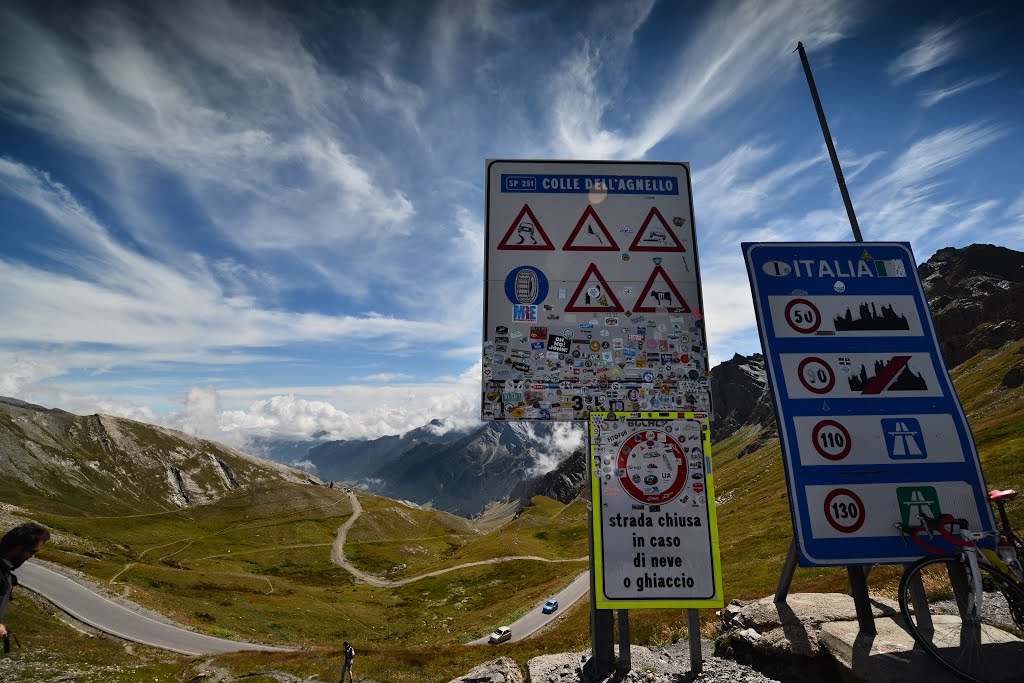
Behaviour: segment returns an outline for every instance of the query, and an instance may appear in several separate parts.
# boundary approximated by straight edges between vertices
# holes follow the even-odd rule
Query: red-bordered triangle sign
[[[684,252],[686,250],[670,225],[665,219],[657,207],[652,207],[630,246],[630,251]]]
[[[524,205],[496,248],[500,250],[554,250],[556,249],[528,204]]]
[[[624,310],[620,303],[595,264],[591,263],[582,277],[578,286],[566,306],[565,312],[620,312]],[[591,293],[588,284],[592,276],[600,283],[596,295]],[[579,302],[582,294],[583,301]]]
[[[592,205],[588,205],[563,247],[563,251],[619,251],[619,247]],[[586,232],[581,236],[582,229],[587,228]],[[592,223],[588,224],[588,218],[592,219]],[[579,236],[579,244],[575,243]]]
[[[635,312],[655,313],[659,307],[670,313],[688,313],[692,310],[661,266],[657,264],[632,309]],[[656,282],[660,279],[658,289],[654,289]]]

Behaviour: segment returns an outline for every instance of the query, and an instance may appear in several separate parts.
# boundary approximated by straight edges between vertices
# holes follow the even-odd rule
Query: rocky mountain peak
[[[953,368],[985,348],[999,348],[1003,343],[1024,337],[1024,253],[988,244],[974,244],[967,247],[941,249],[918,268],[928,299],[943,355],[948,367]]]
[[[250,483],[270,481],[307,481],[306,474],[258,458],[217,443],[158,426],[102,414],[79,416],[60,410],[53,410],[15,399],[1,399],[0,404],[0,500],[15,502],[26,499],[42,500],[61,513],[99,512],[104,514],[150,512],[213,501],[231,490]]]
[[[731,434],[741,427],[752,424],[774,425],[774,411],[768,391],[764,355],[759,353],[744,357],[737,353],[729,360],[714,367],[711,373],[711,387],[713,406],[712,439],[717,441]]]

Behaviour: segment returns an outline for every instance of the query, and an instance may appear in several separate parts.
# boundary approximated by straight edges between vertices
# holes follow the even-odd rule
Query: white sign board
[[[688,608],[722,606],[723,601],[710,448],[710,432],[706,413],[590,413],[590,429],[596,599],[598,608]]]
[[[482,368],[482,420],[582,420],[592,411],[647,411],[682,410],[710,412],[709,375],[688,164],[683,163],[625,162],[519,161],[495,160],[487,163],[485,298]]]

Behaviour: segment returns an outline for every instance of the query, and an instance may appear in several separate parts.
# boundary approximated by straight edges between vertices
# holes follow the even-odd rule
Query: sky
[[[367,438],[404,432],[439,417],[458,427],[479,421],[486,158],[689,161],[711,365],[760,350],[739,242],[853,239],[797,53],[797,40],[805,45],[865,240],[910,242],[920,263],[941,248],[983,242],[1024,250],[1024,189],[1017,161],[1024,149],[1024,5],[1014,2],[597,2],[274,2],[2,2],[0,16],[0,394],[82,414],[99,412],[157,423],[239,445],[249,436]]]

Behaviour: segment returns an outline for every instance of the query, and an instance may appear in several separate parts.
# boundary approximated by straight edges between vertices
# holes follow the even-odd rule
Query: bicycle
[[[1005,503],[1017,495],[1015,491],[991,491],[988,498],[999,507],[1002,529],[988,531],[969,531],[967,521],[947,514],[936,518],[920,515],[921,526],[895,525],[929,554],[906,567],[900,582],[898,601],[906,628],[915,641],[942,666],[965,680],[986,683],[1003,680],[1021,680],[1020,668],[1024,658],[1024,577],[1018,557],[1024,557],[1021,541],[1014,533],[1005,512]],[[920,537],[924,533],[931,539],[936,533],[957,549],[950,552],[924,542]],[[979,541],[998,536],[996,551],[979,546]]]

